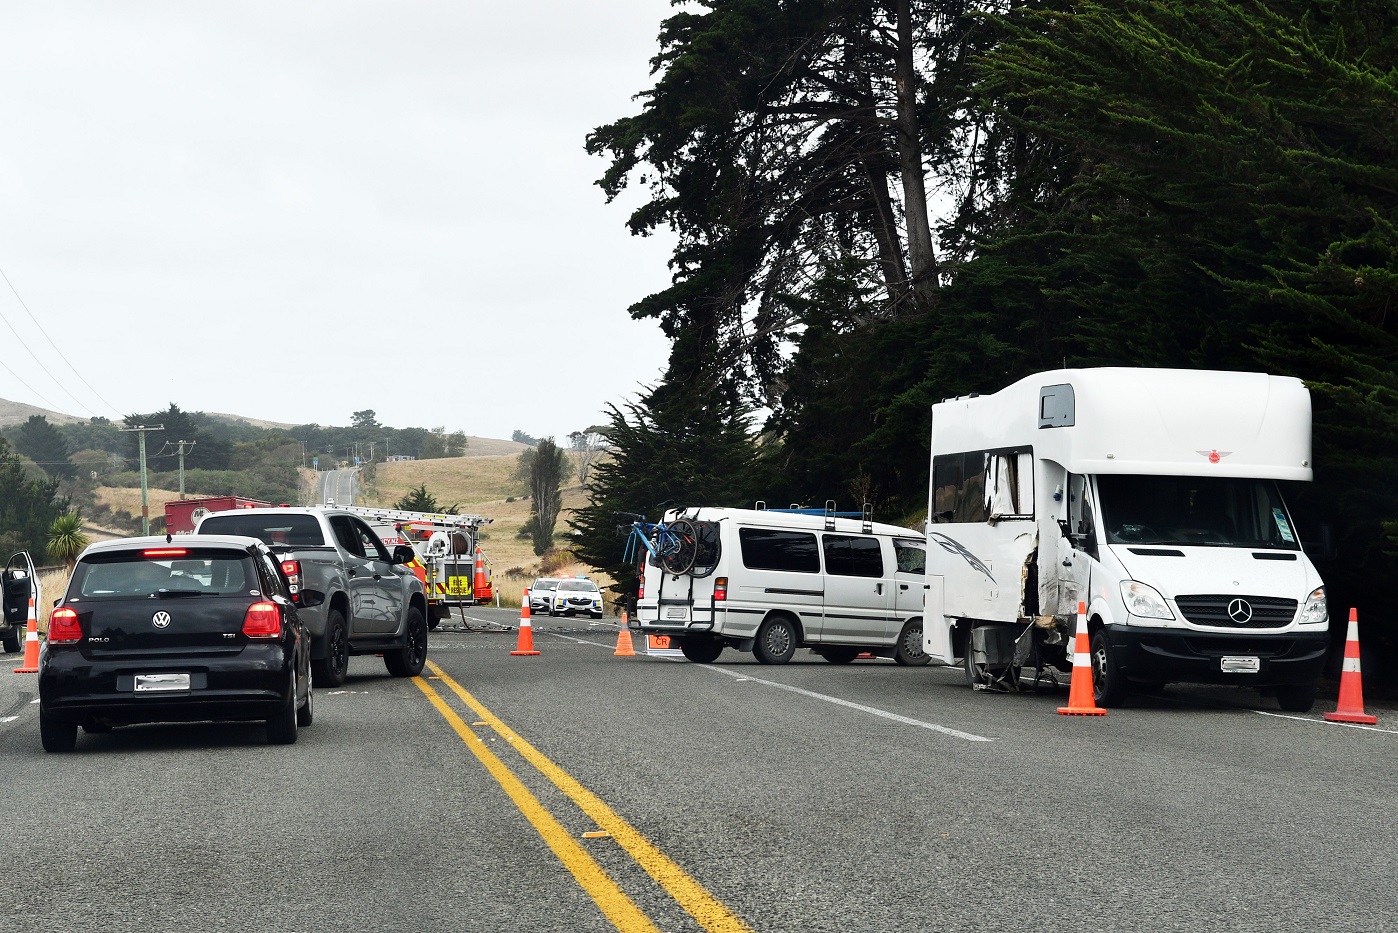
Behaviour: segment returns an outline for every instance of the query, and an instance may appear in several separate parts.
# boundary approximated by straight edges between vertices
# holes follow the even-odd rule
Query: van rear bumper
[[[1321,674],[1329,644],[1328,631],[1269,634],[1210,633],[1112,624],[1106,630],[1114,661],[1122,675],[1129,680],[1151,682],[1162,681],[1260,686],[1313,684]],[[1242,673],[1222,670],[1222,660],[1226,658],[1258,658],[1258,672]]]

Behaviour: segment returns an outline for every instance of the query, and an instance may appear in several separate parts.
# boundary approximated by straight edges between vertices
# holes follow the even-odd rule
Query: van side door
[[[851,535],[823,533],[822,548],[825,566],[822,643],[867,645],[882,643],[897,636],[893,612],[893,565],[885,557],[882,539],[871,535]]]

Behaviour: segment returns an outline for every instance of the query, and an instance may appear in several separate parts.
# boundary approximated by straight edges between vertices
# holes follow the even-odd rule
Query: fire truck
[[[373,527],[383,543],[390,548],[398,544],[409,544],[418,555],[418,560],[409,565],[424,583],[429,605],[428,622],[433,629],[442,620],[450,617],[452,608],[486,603],[493,598],[491,562],[478,545],[478,529],[493,520],[479,515],[460,515],[357,506],[336,506],[337,509],[357,514]]]
[[[272,503],[245,497],[228,495],[222,496],[173,500],[165,504],[166,531],[175,534],[185,534],[192,533],[195,527],[205,515],[215,512],[246,508],[261,508],[270,507]]]

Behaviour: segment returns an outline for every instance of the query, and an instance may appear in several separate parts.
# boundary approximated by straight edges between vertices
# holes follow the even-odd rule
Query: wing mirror
[[[417,556],[414,550],[410,545],[399,545],[395,546],[392,557],[392,565],[405,565],[410,563],[415,560]]]

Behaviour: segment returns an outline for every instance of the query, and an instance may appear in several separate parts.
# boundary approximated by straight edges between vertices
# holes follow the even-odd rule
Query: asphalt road
[[[332,502],[337,505],[354,505],[354,499],[357,486],[357,470],[352,469],[322,471],[320,475],[319,502],[323,504]]]
[[[867,661],[834,667],[803,651],[787,667],[766,667],[730,650],[709,667],[658,657],[615,658],[616,625],[535,618],[536,657],[511,657],[517,633],[482,630],[487,622],[514,624],[513,613],[481,609],[432,633],[429,670],[420,681],[388,678],[379,658],[355,658],[343,689],[316,691],[316,720],[293,746],[266,746],[260,724],[158,725],[80,736],[74,755],[45,755],[39,746],[33,676],[0,671],[0,770],[13,808],[0,857],[12,870],[0,930],[233,930],[680,931],[1283,930],[1398,930],[1398,710],[1379,708],[1377,728],[1352,728],[1282,714],[1254,693],[1177,686],[1096,720],[1055,715],[1064,693],[993,695],[968,691],[958,671]]]

